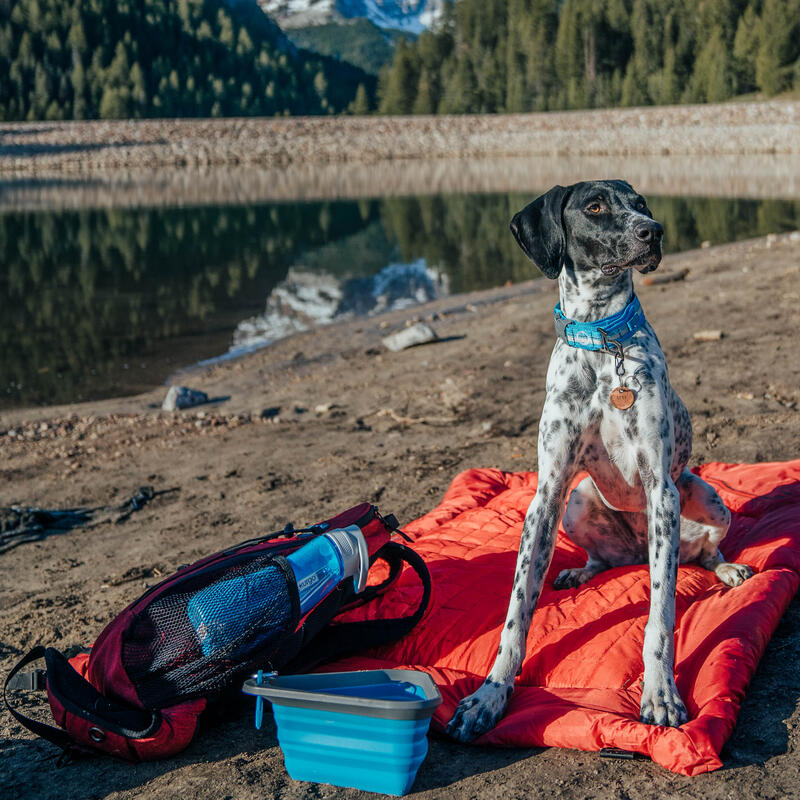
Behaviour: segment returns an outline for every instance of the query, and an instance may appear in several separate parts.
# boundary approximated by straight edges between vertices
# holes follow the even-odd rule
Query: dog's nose
[[[652,243],[660,240],[663,235],[663,229],[662,225],[654,221],[650,221],[639,225],[634,229],[635,236],[640,240],[647,243]]]

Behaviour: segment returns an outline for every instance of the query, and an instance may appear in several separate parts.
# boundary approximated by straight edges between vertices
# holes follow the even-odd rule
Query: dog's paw
[[[641,705],[641,721],[647,724],[664,726],[677,727],[687,722],[689,718],[688,713],[675,685],[674,680],[669,680],[659,684],[648,685],[643,686]]]
[[[717,565],[714,570],[718,578],[725,584],[730,587],[734,587],[740,585],[753,574],[751,568],[743,564],[724,562]]]
[[[494,727],[503,714],[513,691],[513,687],[491,682],[487,682],[471,695],[462,699],[446,728],[446,732],[450,737],[463,742],[470,742]]]
[[[584,567],[582,568],[575,568],[562,570],[553,583],[554,589],[560,590],[578,587],[590,580],[597,572]]]

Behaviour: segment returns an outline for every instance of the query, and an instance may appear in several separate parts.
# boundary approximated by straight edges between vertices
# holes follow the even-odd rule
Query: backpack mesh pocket
[[[122,646],[123,662],[143,704],[153,708],[194,697],[206,696],[230,685],[235,676],[246,672],[257,662],[264,665],[284,637],[295,630],[300,616],[295,577],[285,558],[256,553],[237,563],[230,562],[213,568],[211,576],[206,570],[188,576],[146,605],[131,624]]]

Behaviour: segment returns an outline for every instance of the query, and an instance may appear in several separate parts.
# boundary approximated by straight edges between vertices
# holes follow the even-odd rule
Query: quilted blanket
[[[590,750],[613,747],[645,754],[668,769],[690,776],[721,767],[720,750],[732,731],[744,693],[768,641],[800,583],[800,460],[791,462],[749,465],[710,463],[695,471],[715,488],[733,513],[733,524],[721,548],[727,560],[747,563],[755,574],[740,587],[728,589],[712,573],[692,564],[679,567],[676,604],[676,681],[691,720],[679,728],[649,726],[639,722],[642,641],[649,607],[649,577],[646,565],[611,569],[576,589],[555,591],[551,583],[562,569],[584,564],[585,554],[560,531],[554,558],[531,626],[523,668],[508,709],[496,727],[477,740],[477,745],[552,746]],[[460,699],[478,688],[493,662],[507,608],[525,511],[536,490],[535,473],[507,473],[494,469],[473,469],[456,476],[439,506],[404,528],[431,570],[434,588],[430,611],[416,630],[398,643],[326,666],[326,670],[404,667],[427,671],[439,686],[444,700],[432,723],[441,733]],[[409,569],[383,598],[354,613],[375,618],[394,617],[417,605],[422,587]]]

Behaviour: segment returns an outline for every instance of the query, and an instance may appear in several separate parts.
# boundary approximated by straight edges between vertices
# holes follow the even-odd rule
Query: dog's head
[[[515,215],[510,224],[511,231],[522,249],[547,277],[556,279],[565,263],[571,262],[577,270],[598,270],[601,275],[611,278],[632,267],[643,273],[655,270],[660,262],[663,227],[653,219],[645,199],[626,182],[619,180],[579,182],[568,187],[556,186],[535,200]]]

